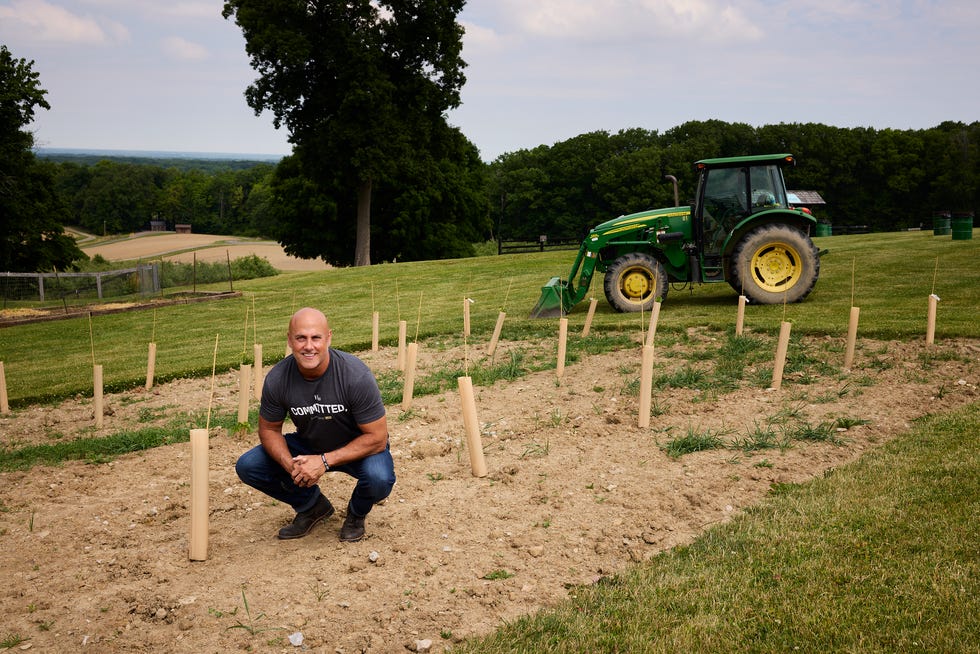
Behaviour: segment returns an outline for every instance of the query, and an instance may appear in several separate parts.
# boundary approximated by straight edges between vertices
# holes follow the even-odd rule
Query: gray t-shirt
[[[368,367],[354,355],[331,348],[328,368],[322,376],[314,380],[308,380],[302,376],[293,357],[289,356],[271,368],[265,378],[260,406],[260,416],[271,422],[280,422],[288,416],[296,426],[297,432],[313,452],[328,452],[342,447],[362,433],[358,425],[376,421],[385,415],[385,409],[375,377]]]

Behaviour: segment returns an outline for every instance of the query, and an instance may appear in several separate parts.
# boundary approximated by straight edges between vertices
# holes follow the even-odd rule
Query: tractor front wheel
[[[749,232],[737,245],[732,256],[730,273],[728,278],[733,289],[755,303],[762,304],[792,303],[802,301],[813,289],[819,274],[819,260],[818,251],[808,236],[797,228],[782,224],[771,224],[761,226]]]
[[[668,281],[666,272],[661,263],[648,254],[635,252],[623,255],[613,261],[607,269],[604,280],[604,293],[610,305],[619,312],[628,312],[651,311],[655,301],[665,298],[668,291]]]

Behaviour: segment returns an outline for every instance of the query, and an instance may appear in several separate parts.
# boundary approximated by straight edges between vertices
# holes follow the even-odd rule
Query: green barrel
[[[943,214],[934,216],[933,221],[933,232],[934,236],[950,235],[951,231],[951,219],[949,215]]]
[[[832,235],[832,228],[831,224],[827,223],[821,223],[819,221],[816,225],[815,236],[819,237]]]
[[[973,223],[974,215],[971,213],[963,213],[961,214],[954,214],[951,219],[951,232],[953,240],[968,240],[972,239],[973,233]]]

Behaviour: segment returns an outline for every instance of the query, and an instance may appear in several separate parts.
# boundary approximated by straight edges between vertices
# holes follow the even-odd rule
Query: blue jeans
[[[290,505],[295,511],[300,512],[311,509],[321,495],[320,486],[302,487],[295,484],[289,474],[269,456],[261,444],[245,452],[236,462],[236,472],[243,483],[256,489],[275,499]],[[387,498],[395,483],[394,463],[388,446],[384,451],[353,462],[330,468],[353,476],[357,481],[348,505],[348,514],[361,518],[367,515],[375,504]],[[284,434],[289,449],[293,456],[315,454],[294,433]]]

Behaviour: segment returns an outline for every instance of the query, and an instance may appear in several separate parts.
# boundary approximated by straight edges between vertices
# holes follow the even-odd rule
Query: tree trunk
[[[372,188],[372,182],[370,178],[361,182],[358,191],[355,255],[354,260],[354,266],[371,266],[370,253],[371,198]]]

